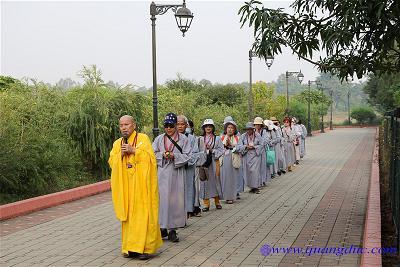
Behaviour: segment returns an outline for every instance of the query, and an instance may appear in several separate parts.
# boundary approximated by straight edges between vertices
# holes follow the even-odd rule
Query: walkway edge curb
[[[375,142],[374,146],[373,159],[372,161],[370,183],[368,193],[367,209],[364,229],[363,248],[371,249],[374,248],[381,248],[381,221],[380,198],[379,170],[379,128],[376,128]],[[381,254],[363,253],[361,259],[361,266],[373,266],[382,267],[382,259]]]
[[[100,193],[110,190],[110,180],[104,181],[79,187],[63,191],[45,195],[20,201],[0,206],[0,221],[16,217],[36,211],[55,206]]]

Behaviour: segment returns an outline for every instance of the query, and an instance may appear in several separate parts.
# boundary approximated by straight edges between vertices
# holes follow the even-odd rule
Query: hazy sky
[[[150,87],[152,83],[151,32],[151,24],[149,10],[150,1],[7,1],[1,0],[1,74],[19,78],[28,77],[55,84],[60,79],[69,77],[75,80],[79,80],[77,73],[83,66],[95,64],[102,70],[104,81],[112,80],[121,84],[131,83],[136,85]],[[252,30],[246,26],[241,30],[237,12],[245,1],[195,1],[187,0],[187,6],[194,14],[192,25],[184,38],[178,28],[172,11],[157,17],[156,23],[157,39],[157,69],[158,83],[163,84],[165,80],[175,78],[178,72],[186,78],[198,80],[205,79],[221,83],[249,81],[248,51],[253,41]],[[304,61],[300,61],[288,50],[284,50],[284,55],[277,56],[270,70],[266,67],[265,62],[256,58],[253,59],[253,80],[275,81],[279,75],[287,70],[294,71],[301,69],[305,76],[305,81],[314,80],[318,73],[315,67]],[[263,1],[269,7],[288,7],[291,1]],[[155,1],[159,3],[181,3],[181,1]]]

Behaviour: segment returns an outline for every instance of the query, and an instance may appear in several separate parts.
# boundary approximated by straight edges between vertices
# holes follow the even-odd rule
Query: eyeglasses
[[[165,125],[164,123],[164,128],[175,128],[175,124],[167,123]]]

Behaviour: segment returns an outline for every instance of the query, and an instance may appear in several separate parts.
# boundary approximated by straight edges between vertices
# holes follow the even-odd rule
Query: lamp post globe
[[[269,70],[272,65],[274,60],[274,57],[271,55],[267,55],[265,59],[266,64],[268,68]]]
[[[301,84],[304,78],[304,76],[301,71],[301,69],[297,76],[299,83]]]
[[[180,7],[177,11],[176,10],[175,17],[177,24],[178,27],[183,34],[184,37],[185,35],[185,34],[188,30],[190,27],[193,17],[194,17],[192,13],[186,6],[185,2],[184,2],[182,7]]]

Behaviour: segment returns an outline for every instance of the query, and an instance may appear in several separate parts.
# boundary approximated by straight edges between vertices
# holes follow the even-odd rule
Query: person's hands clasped
[[[174,157],[174,153],[172,152],[167,152],[169,151],[165,152],[164,153],[163,155],[165,159],[173,159]]]
[[[254,146],[252,145],[246,145],[246,149],[249,150],[250,150],[254,149]]]
[[[136,152],[136,148],[135,148],[129,144],[122,144],[121,148],[121,152],[122,156],[126,155],[133,154]]]

